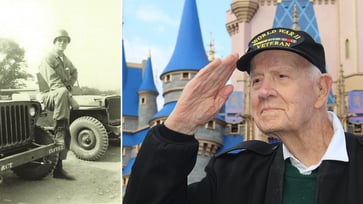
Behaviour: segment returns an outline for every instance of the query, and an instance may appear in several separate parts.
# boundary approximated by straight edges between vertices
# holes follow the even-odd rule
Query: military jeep
[[[1,172],[11,169],[15,174],[24,179],[33,180],[40,179],[48,175],[55,167],[57,163],[59,155],[58,152],[62,150],[63,146],[57,146],[54,144],[53,135],[45,129],[37,125],[37,121],[42,113],[41,105],[38,101],[24,100],[13,101],[10,95],[5,94],[0,96],[0,180],[2,181]]]

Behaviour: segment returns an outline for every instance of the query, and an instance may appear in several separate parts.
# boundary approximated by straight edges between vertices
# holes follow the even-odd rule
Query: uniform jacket
[[[183,204],[187,203],[200,204],[278,204],[282,203],[285,162],[283,158],[281,143],[269,144],[259,141],[248,141],[240,144],[230,150],[213,157],[205,169],[206,177],[197,183],[187,185],[187,176],[194,167],[198,150],[198,142],[194,137],[183,135],[168,129],[161,124],[151,129],[145,139],[135,162],[124,197],[124,204]],[[352,204],[363,203],[363,147],[363,139],[346,132],[346,144],[349,158],[349,162],[329,161],[323,161],[318,170],[316,204]]]
[[[73,86],[74,84],[77,80],[78,75],[77,70],[69,59],[64,55],[62,60],[61,58],[57,53],[53,51],[48,54],[43,60],[40,65],[39,70],[40,73],[43,78],[48,85],[50,90],[54,90],[61,87]],[[40,90],[43,92],[50,91],[48,90]]]

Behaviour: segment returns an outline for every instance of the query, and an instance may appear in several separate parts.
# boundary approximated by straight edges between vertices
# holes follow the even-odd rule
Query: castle
[[[227,19],[226,28],[231,37],[232,47],[231,52],[237,52],[242,55],[250,39],[256,34],[268,28],[275,27],[287,27],[308,32],[317,41],[324,45],[326,52],[327,71],[334,78],[334,85],[328,101],[329,109],[337,113],[343,124],[345,130],[363,136],[363,58],[359,59],[363,46],[363,29],[363,14],[359,11],[363,6],[363,1],[351,0],[342,1],[334,0],[231,0],[231,9],[226,12]],[[157,110],[157,100],[158,92],[154,83],[151,56],[141,63],[128,63],[123,49],[122,80],[122,143],[123,185],[126,185],[131,172],[131,168],[144,138],[147,132],[152,126],[163,123],[172,111],[186,83],[192,79],[198,71],[208,64],[213,57],[213,45],[211,41],[209,56],[208,56],[203,45],[197,9],[196,0],[185,0],[177,41],[171,58],[160,76],[164,101],[163,109]],[[254,124],[250,108],[249,88],[250,84],[248,76],[244,73],[237,71],[232,75],[231,81],[236,88],[225,105],[214,118],[198,130],[195,136],[199,142],[199,151],[196,165],[188,179],[189,183],[197,181],[204,175],[204,168],[210,157],[244,140],[258,139],[270,142],[276,142],[275,138],[267,138],[258,131]]]

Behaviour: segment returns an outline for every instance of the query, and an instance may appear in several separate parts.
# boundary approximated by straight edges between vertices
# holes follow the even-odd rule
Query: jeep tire
[[[100,121],[93,117],[87,116],[82,116],[73,121],[70,126],[71,138],[71,146],[70,148],[77,158],[84,160],[90,161],[94,161],[100,159],[104,155],[108,148],[108,135],[106,130],[104,126]]]
[[[15,174],[21,178],[28,180],[38,180],[50,174],[55,168],[58,161],[59,155],[59,153],[55,153],[41,158],[32,162],[30,162],[14,168],[12,170]],[[50,132],[38,126],[35,126],[35,143],[42,145],[45,145],[54,143],[54,141]]]

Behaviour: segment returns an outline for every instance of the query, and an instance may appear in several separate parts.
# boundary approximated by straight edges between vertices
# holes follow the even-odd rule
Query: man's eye
[[[253,79],[252,82],[254,84],[258,83],[262,80],[258,79]]]
[[[286,78],[288,76],[286,75],[281,74],[280,73],[279,78]]]

